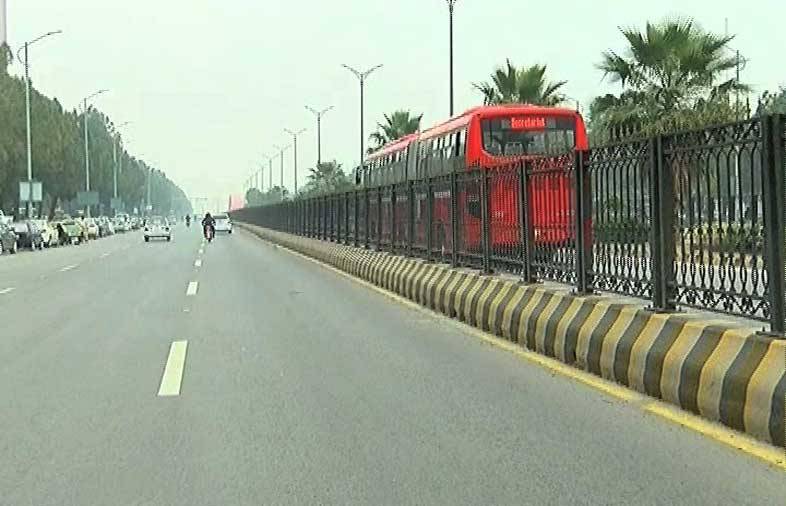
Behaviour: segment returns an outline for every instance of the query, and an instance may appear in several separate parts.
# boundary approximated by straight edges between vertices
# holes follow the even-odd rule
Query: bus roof
[[[404,150],[410,143],[418,138],[419,133],[413,133],[400,138],[383,146],[383,147],[368,155],[367,160],[374,160],[388,155],[392,153]]]
[[[465,126],[475,117],[482,119],[520,114],[536,114],[570,116],[574,116],[579,113],[575,110],[568,108],[535,105],[531,104],[502,104],[504,105],[482,106],[472,108],[459,115],[433,127],[424,131],[420,136],[420,140],[426,140],[435,137],[437,137]]]

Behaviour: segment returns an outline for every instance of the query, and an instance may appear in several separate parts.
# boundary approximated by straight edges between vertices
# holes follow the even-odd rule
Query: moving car
[[[32,250],[44,248],[44,241],[40,230],[34,222],[30,220],[25,220],[12,223],[13,229],[17,237],[17,242],[18,246],[28,248]]]
[[[215,222],[215,232],[225,232],[231,235],[233,228],[232,223],[230,218],[226,213],[222,213],[214,216]]]
[[[0,255],[7,252],[16,253],[18,249],[17,237],[12,227],[5,223],[5,221],[0,221]]]
[[[145,242],[149,242],[151,238],[164,238],[168,241],[171,241],[172,236],[170,226],[167,220],[160,216],[152,216],[146,222],[144,228],[144,238]]]

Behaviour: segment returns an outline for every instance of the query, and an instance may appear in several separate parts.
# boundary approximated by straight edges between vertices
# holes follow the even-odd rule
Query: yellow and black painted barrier
[[[659,314],[646,310],[643,305],[616,303],[610,296],[575,296],[566,290],[521,284],[516,281],[410,258],[301,237],[248,225],[243,225],[259,236],[326,263],[429,308],[530,349],[654,397],[778,446],[784,446],[786,387],[786,342],[758,334],[756,328],[737,325],[724,320],[707,320],[706,314]]]

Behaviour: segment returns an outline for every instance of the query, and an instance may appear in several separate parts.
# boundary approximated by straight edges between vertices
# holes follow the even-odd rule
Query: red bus
[[[477,107],[436,126],[393,142],[368,156],[362,174],[357,175],[357,182],[364,187],[375,187],[448,174],[455,170],[467,170],[478,167],[487,170],[509,166],[523,160],[536,160],[536,165],[528,185],[528,206],[536,243],[558,243],[572,238],[573,225],[571,221],[571,183],[566,173],[559,169],[572,163],[574,150],[587,150],[588,142],[584,121],[579,113],[572,109],[519,104],[509,105]],[[489,193],[492,248],[499,248],[519,244],[518,223],[518,190],[513,179],[492,178]],[[457,200],[464,244],[470,248],[479,246],[481,221],[479,187],[466,187],[459,191]],[[450,231],[449,201],[436,192],[434,200],[434,219],[437,247],[444,247]],[[416,220],[425,213],[425,200],[422,195],[415,204]],[[537,160],[548,162],[540,166]]]

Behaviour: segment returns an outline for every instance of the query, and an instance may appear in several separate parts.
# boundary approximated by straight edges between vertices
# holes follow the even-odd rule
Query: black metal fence
[[[514,273],[527,282],[546,280],[575,285],[577,293],[610,292],[651,300],[653,309],[672,312],[682,306],[769,321],[772,334],[784,335],[784,255],[786,144],[786,123],[780,114],[732,124],[595,147],[589,151],[513,163],[504,167],[463,169],[418,180],[324,196],[305,197],[265,207],[241,209],[232,214],[236,220],[301,235],[484,270]]]

